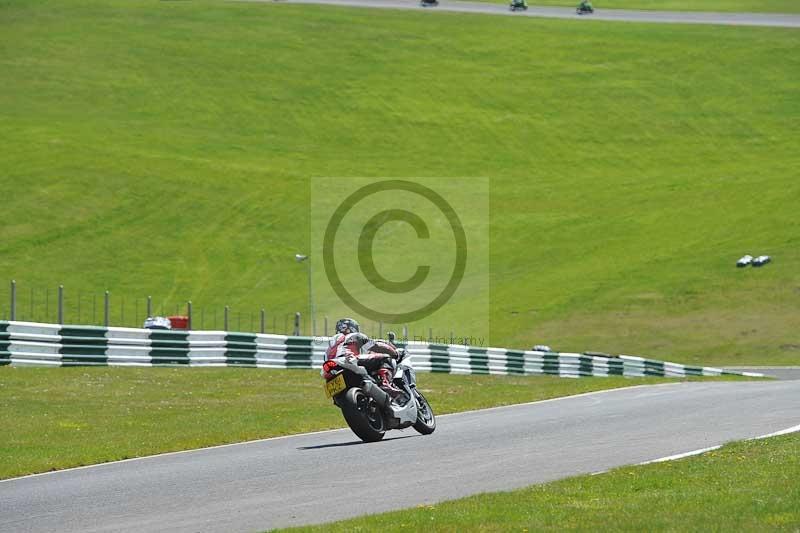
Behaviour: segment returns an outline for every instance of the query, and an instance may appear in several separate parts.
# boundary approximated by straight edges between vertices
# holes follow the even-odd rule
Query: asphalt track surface
[[[482,492],[513,489],[578,474],[592,473],[779,431],[800,424],[800,381],[756,381],[752,382],[692,382],[620,389],[528,404],[441,416],[436,433],[424,437],[411,430],[391,432],[383,442],[362,445],[349,430],[337,430],[150,457],[15,479],[0,482],[0,532],[56,531],[69,532],[120,531],[199,531],[240,532],[323,522],[448,500]]]
[[[623,22],[697,24],[782,27],[800,28],[800,15],[792,14],[685,12],[625,10],[615,9],[611,10],[597,9],[593,15],[577,15],[574,8],[558,7],[530,6],[527,11],[511,12],[506,4],[497,4],[482,2],[472,2],[453,0],[441,0],[437,7],[421,7],[418,1],[412,0],[234,0],[245,2],[258,2],[344,6],[348,7],[423,10],[431,12],[452,12],[523,17],[536,17],[583,20],[588,21],[595,20]]]
[[[729,369],[741,372],[748,372],[759,373],[772,378],[784,380],[800,380],[800,367],[796,366],[770,367],[772,366],[752,366],[750,367],[732,367]]]

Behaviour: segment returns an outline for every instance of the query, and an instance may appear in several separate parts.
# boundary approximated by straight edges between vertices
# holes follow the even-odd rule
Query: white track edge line
[[[772,433],[755,437],[747,440],[759,440],[788,434],[796,432],[800,432],[800,425],[796,425],[789,428]]]
[[[437,416],[437,418],[451,417],[482,412],[486,412],[503,409],[507,409],[531,405],[547,403],[564,400],[591,396],[614,392],[644,388],[651,388],[682,385],[687,382],[681,381],[675,381],[675,382],[626,386],[612,388],[586,392],[572,395],[514,404],[464,411]]]
[[[185,450],[181,450],[99,463],[37,473],[5,479],[0,479],[0,483],[15,481],[31,478],[57,474],[68,472],[149,459],[166,456],[189,453],[228,447],[254,444],[269,441],[329,433],[340,431],[348,431],[350,428],[338,428],[328,430],[280,436],[198,448]],[[667,385],[676,385],[683,382],[664,383],[649,385],[638,385],[626,387],[619,387],[542,400],[524,403],[452,413],[437,416],[437,418],[451,417],[466,414],[544,403],[583,397],[618,391],[636,389],[646,387],[659,387]]]
[[[705,453],[709,451],[720,449],[724,444],[723,444],[695,450],[687,452],[663,457],[638,463],[637,466],[676,460]],[[800,425],[796,425],[788,428],[771,433],[745,439],[743,441],[747,441],[760,440],[793,433],[800,432]]]
[[[688,457],[702,454],[706,452],[716,450],[722,447],[722,445],[717,445],[709,447],[695,450],[687,452],[663,457],[638,463],[637,462],[637,466],[670,461],[677,460]]]

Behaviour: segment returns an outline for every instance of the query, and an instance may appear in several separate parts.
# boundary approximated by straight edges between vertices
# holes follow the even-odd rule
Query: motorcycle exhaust
[[[391,400],[389,395],[379,387],[370,381],[365,380],[362,384],[362,389],[365,393],[376,401],[381,408],[386,408],[390,404]]]

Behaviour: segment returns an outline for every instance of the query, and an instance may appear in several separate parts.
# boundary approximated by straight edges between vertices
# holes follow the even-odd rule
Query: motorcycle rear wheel
[[[418,405],[418,413],[417,420],[413,425],[414,429],[421,434],[425,435],[433,433],[436,428],[436,422],[434,413],[427,400],[422,394],[422,393],[415,389],[414,391]]]
[[[379,441],[384,437],[386,429],[382,415],[375,401],[364,393],[360,388],[351,388],[346,393],[341,407],[343,415],[348,425],[355,434],[361,439],[366,442],[375,442]]]

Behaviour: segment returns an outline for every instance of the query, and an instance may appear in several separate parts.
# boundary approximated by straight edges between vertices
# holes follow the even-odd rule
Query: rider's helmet
[[[335,327],[337,333],[341,333],[346,335],[350,333],[359,332],[360,328],[358,322],[351,318],[343,318],[338,320]]]

